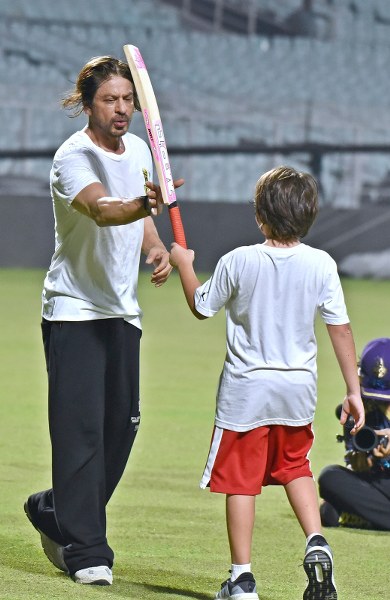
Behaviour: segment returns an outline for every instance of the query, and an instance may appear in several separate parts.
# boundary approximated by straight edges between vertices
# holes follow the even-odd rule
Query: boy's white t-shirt
[[[106,187],[108,197],[135,198],[145,194],[143,169],[147,169],[149,181],[152,177],[152,159],[147,143],[129,132],[122,137],[126,151],[120,155],[106,151],[95,145],[83,129],[72,135],[56,152],[50,176],[50,180],[55,222],[55,252],[45,279],[42,300],[42,316],[48,320],[66,320],[77,321],[116,317],[121,317],[139,327],[142,313],[137,300],[137,289],[140,254],[144,231],[144,219],[118,226],[98,227],[95,222],[72,207],[71,203],[82,189],[94,182],[100,182]]]
[[[313,422],[317,399],[317,346],[314,328],[317,310],[326,324],[339,325],[349,322],[340,281],[335,261],[325,252],[301,243],[288,248],[278,248],[259,244],[235,249],[220,259],[211,278],[195,291],[195,309],[206,317],[214,316],[224,305],[226,313],[227,351],[218,389],[215,423],[218,427],[235,431],[246,431],[263,425],[276,424],[299,426]]]

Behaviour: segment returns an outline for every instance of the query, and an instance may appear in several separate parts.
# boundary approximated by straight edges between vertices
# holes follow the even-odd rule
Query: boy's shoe
[[[220,591],[215,595],[215,600],[219,600],[223,599],[228,600],[259,600],[259,598],[256,589],[256,583],[252,573],[243,573],[233,582],[229,579],[222,583]]]
[[[34,522],[31,509],[29,503],[30,498],[24,503],[24,510],[28,519],[41,536],[41,544],[43,549],[46,556],[53,565],[60,570],[68,574],[68,569],[65,562],[63,557],[64,547],[57,543],[40,530]]]
[[[72,577],[73,581],[81,584],[98,585],[102,586],[111,585],[113,581],[112,570],[107,566],[97,566],[93,567],[87,568],[76,571]]]
[[[303,596],[303,600],[337,600],[337,593],[333,575],[333,560],[331,550],[325,539],[321,536],[315,536],[310,541],[306,549],[303,565],[308,579],[308,584]]]

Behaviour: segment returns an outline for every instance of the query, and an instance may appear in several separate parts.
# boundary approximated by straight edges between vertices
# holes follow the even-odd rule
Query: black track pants
[[[106,506],[124,471],[139,425],[139,351],[141,331],[120,318],[78,322],[43,322],[42,328],[49,383],[49,423],[52,448],[52,477],[53,489],[42,493],[40,503],[44,510],[40,523],[45,533],[65,546],[64,558],[71,575],[79,569],[101,565],[113,566],[113,553],[106,540]]]
[[[321,497],[328,502],[340,513],[344,512],[356,515],[371,523],[374,529],[383,530],[390,530],[390,475],[367,472],[356,472],[338,465],[332,465],[324,468],[318,477],[319,493]]]

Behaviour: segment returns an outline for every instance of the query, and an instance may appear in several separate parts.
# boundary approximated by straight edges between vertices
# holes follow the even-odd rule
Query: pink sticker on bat
[[[133,56],[135,64],[138,69],[145,69],[146,71],[146,66],[143,59],[141,54],[138,48],[134,46],[133,49]]]
[[[169,204],[170,204],[176,201],[176,195],[169,160],[164,134],[161,121],[157,120],[151,123],[148,111],[144,108],[143,112],[144,120],[150,143],[153,156],[156,162],[160,164],[164,179],[165,189]]]
[[[153,132],[152,127],[147,109],[144,109],[143,112],[144,120],[149,139],[153,155],[158,162],[159,162],[159,155],[158,153],[156,141],[155,141]]]
[[[159,157],[159,161],[161,165],[164,177],[165,185],[168,196],[169,203],[173,203],[176,199],[176,195],[173,183],[173,179],[166,144],[165,138],[161,121],[155,120],[153,124],[157,139],[157,150]]]

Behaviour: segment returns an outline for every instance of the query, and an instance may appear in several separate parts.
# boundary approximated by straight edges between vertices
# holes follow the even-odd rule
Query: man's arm
[[[147,189],[146,196],[142,196],[134,198],[123,198],[109,197],[105,188],[100,182],[95,182],[85,187],[72,202],[72,206],[78,211],[94,220],[99,227],[121,225],[130,223],[146,217],[151,214],[155,216],[161,214],[164,204],[160,186],[149,181],[145,183]],[[183,185],[185,179],[178,179],[173,182],[175,189]]]
[[[359,379],[358,377],[355,344],[351,328],[349,323],[342,325],[326,325],[340,369],[346,385],[346,395],[343,402],[340,423],[344,425],[350,413],[354,417],[355,425],[351,432],[352,435],[364,426],[365,416],[364,407],[361,399]]]
[[[72,206],[81,213],[91,218],[100,227],[127,224],[149,216],[151,208],[158,210],[162,202],[156,192],[151,190],[148,193],[149,202],[145,202],[144,196],[135,199],[108,197],[107,192],[101,183],[95,182],[85,187],[72,202]]]

